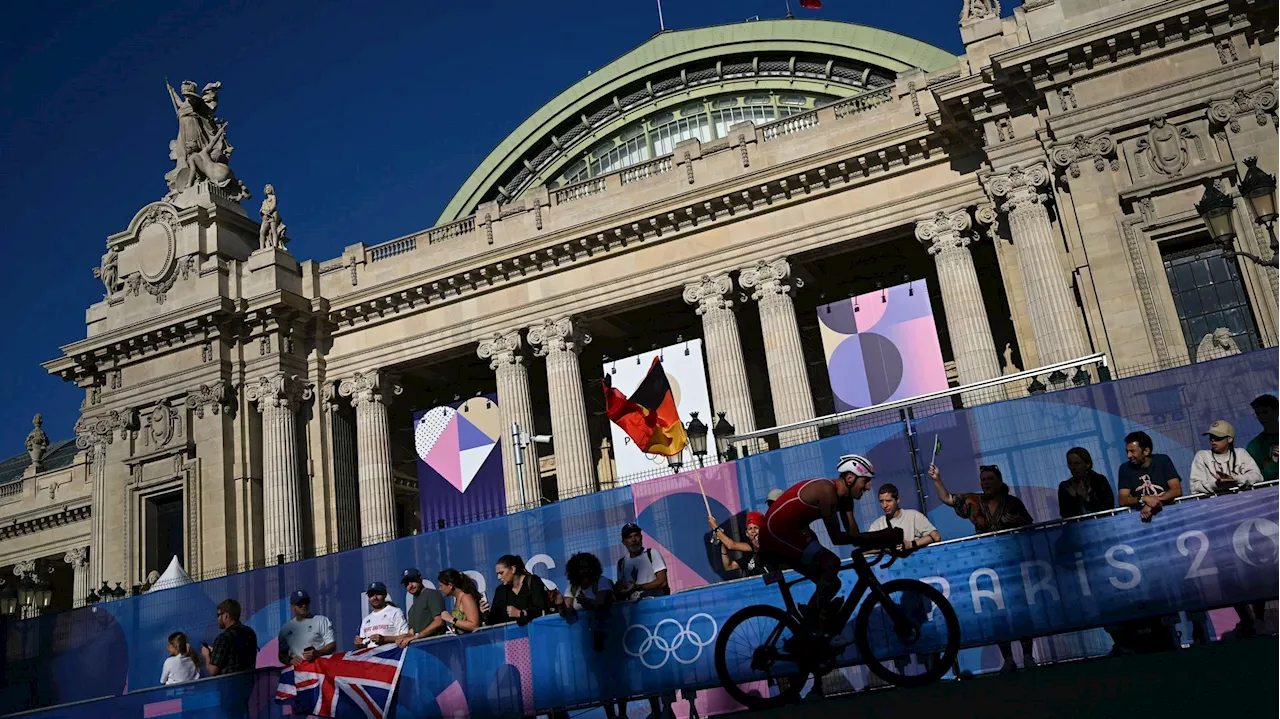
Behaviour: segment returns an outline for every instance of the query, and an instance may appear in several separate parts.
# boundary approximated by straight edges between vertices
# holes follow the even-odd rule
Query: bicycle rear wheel
[[[727,620],[717,636],[715,651],[715,665],[722,686],[733,699],[753,710],[773,708],[796,701],[812,669],[804,657],[804,649],[810,640],[808,634],[784,610],[768,605],[754,605],[738,611]],[[765,681],[765,686],[744,689],[743,685]]]
[[[929,584],[913,579],[896,579],[882,584],[882,590],[897,606],[906,624],[895,622],[882,604],[880,596],[873,592],[861,606],[855,620],[854,638],[862,658],[870,670],[886,682],[903,687],[921,686],[937,681],[954,663],[959,647],[960,631],[958,618],[951,604],[939,590]],[[920,673],[907,673],[913,667],[920,669]]]

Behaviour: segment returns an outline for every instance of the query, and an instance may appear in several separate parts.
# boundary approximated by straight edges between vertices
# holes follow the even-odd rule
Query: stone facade
[[[333,549],[348,541],[379,542],[395,533],[393,428],[400,375],[437,357],[479,357],[488,364],[506,425],[534,431],[537,389],[546,388],[559,498],[594,490],[613,479],[597,472],[601,443],[589,429],[583,394],[595,375],[578,360],[597,323],[614,312],[677,294],[705,342],[713,409],[729,415],[739,432],[754,429],[765,397],[776,425],[812,418],[816,411],[796,307],[795,259],[892,243],[930,252],[958,377],[963,384],[1000,375],[994,321],[1008,323],[1024,368],[1103,352],[1119,367],[1161,367],[1191,360],[1163,265],[1162,249],[1203,232],[1193,207],[1208,181],[1233,188],[1249,155],[1274,174],[1277,154],[1274,5],[1192,0],[1113,2],[1045,0],[1001,18],[995,3],[967,3],[959,29],[967,50],[950,67],[928,71],[899,63],[894,84],[768,124],[732,126],[721,141],[681,141],[669,155],[565,188],[531,187],[504,202],[479,202],[468,216],[378,246],[353,245],[332,260],[297,262],[305,237],[287,246],[274,191],[261,211],[266,230],[241,207],[244,186],[212,165],[205,175],[175,175],[168,198],[144,207],[123,231],[110,237],[99,269],[106,296],[88,310],[86,338],[65,346],[47,370],[85,389],[77,464],[23,479],[20,502],[0,504],[2,523],[37,515],[69,518],[2,547],[0,560],[64,552],[80,586],[142,581],[145,501],[161,492],[182,492],[187,571],[202,577]],[[1262,345],[1277,343],[1276,271],[1240,259],[1238,267]],[[516,479],[514,449],[503,445],[508,507],[531,506],[548,459],[527,448],[524,484]],[[750,375],[741,311],[759,315],[765,375]],[[1238,248],[1266,256],[1271,251],[1240,204]],[[994,287],[1007,299],[1010,317],[991,317],[983,299]],[[70,483],[53,501],[37,490],[57,475]],[[996,259],[985,271],[973,259],[982,242]],[[781,436],[784,445],[812,439],[811,429]]]

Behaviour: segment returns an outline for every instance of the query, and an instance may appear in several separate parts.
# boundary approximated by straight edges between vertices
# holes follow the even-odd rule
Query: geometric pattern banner
[[[948,389],[947,379],[926,283],[921,279],[817,307],[821,335],[837,413]]]
[[[449,405],[440,406],[414,414],[414,441],[418,459],[419,497],[424,531],[434,529],[442,519],[446,526],[502,515],[506,505],[501,463],[502,422],[495,395],[483,395]]]

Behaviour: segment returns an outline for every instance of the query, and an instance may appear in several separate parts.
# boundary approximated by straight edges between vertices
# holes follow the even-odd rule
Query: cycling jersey
[[[808,528],[813,521],[823,518],[821,508],[810,504],[800,497],[801,490],[812,482],[833,482],[828,479],[811,479],[797,484],[785,491],[769,508],[760,531],[759,540],[761,550],[796,567],[813,554],[813,548],[822,548]]]

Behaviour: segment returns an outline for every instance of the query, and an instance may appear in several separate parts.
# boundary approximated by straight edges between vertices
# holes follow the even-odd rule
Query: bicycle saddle
[[[904,543],[904,533],[901,527],[890,527],[883,530],[861,533],[855,537],[855,546],[861,550],[875,550],[896,548]]]

